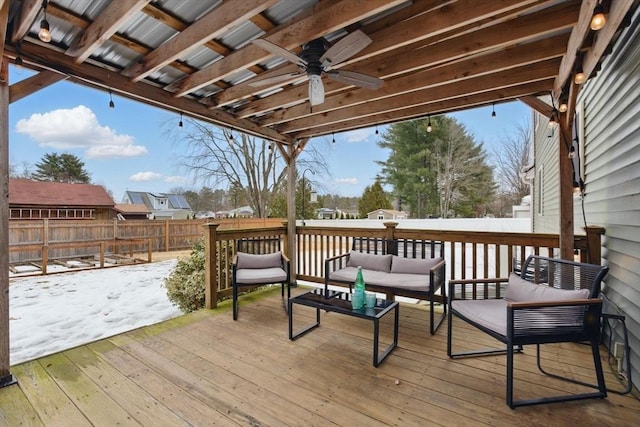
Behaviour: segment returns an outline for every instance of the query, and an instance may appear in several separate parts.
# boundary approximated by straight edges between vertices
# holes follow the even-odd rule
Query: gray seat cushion
[[[236,284],[262,284],[281,283],[286,281],[287,275],[283,269],[278,267],[273,267],[269,268],[238,268],[236,271]]]
[[[365,270],[369,270],[389,272],[391,267],[391,263],[392,255],[385,255],[365,253],[355,251],[351,251],[348,259],[347,267],[356,267],[361,266]]]
[[[506,336],[507,317],[506,312],[508,302],[502,299],[486,299],[484,300],[455,300],[451,302],[452,309],[464,317],[475,323],[495,332],[501,335]]]

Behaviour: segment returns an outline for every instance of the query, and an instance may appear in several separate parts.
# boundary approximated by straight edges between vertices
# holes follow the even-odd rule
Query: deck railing
[[[447,280],[504,277],[529,255],[533,254],[553,257],[559,254],[559,236],[555,234],[486,232],[409,229],[399,229],[396,222],[388,222],[381,228],[306,226],[296,226],[295,247],[293,251],[288,247],[287,226],[251,229],[218,230],[218,224],[205,224],[206,264],[206,307],[215,307],[218,300],[228,297],[231,292],[231,263],[236,250],[235,240],[245,237],[280,237],[283,242],[283,252],[290,258],[295,257],[297,276],[291,278],[324,284],[324,259],[350,251],[353,237],[374,237],[392,239],[414,239],[437,240],[445,242],[445,258],[447,265]],[[576,259],[586,262],[600,263],[600,242],[601,228],[589,227],[584,236],[575,236]]]

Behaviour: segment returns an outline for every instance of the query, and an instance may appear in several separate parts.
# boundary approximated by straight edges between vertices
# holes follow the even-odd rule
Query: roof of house
[[[127,214],[148,214],[152,212],[148,209],[146,205],[142,204],[118,204],[114,206],[114,210],[120,213]]]
[[[150,209],[155,211],[152,199],[167,198],[169,204],[167,209],[181,209],[192,210],[185,196],[181,194],[163,193],[156,193],[137,191],[131,191],[127,190],[125,193],[125,200],[129,200],[134,204],[144,204]]]
[[[390,209],[378,209],[368,213],[367,215],[374,214],[372,213],[384,212],[393,215],[407,215],[407,213],[403,211],[401,211]]]
[[[93,207],[113,207],[115,204],[112,198],[102,186],[90,184],[67,183],[35,181],[20,179],[9,179],[9,205],[20,206],[55,206],[59,207],[66,206]]]

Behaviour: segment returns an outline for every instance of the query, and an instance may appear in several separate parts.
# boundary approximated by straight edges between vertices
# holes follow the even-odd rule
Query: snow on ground
[[[10,359],[12,365],[60,351],[96,340],[179,316],[182,312],[168,300],[163,279],[170,274],[178,260],[174,259],[153,263],[59,274],[11,279],[9,288],[10,308]]]

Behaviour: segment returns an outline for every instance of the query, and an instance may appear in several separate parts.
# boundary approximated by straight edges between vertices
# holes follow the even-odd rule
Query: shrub
[[[203,307],[205,302],[205,250],[204,239],[200,238],[193,246],[189,257],[180,259],[171,274],[164,281],[166,287],[169,300],[180,308],[185,313],[191,312],[199,309]]]

